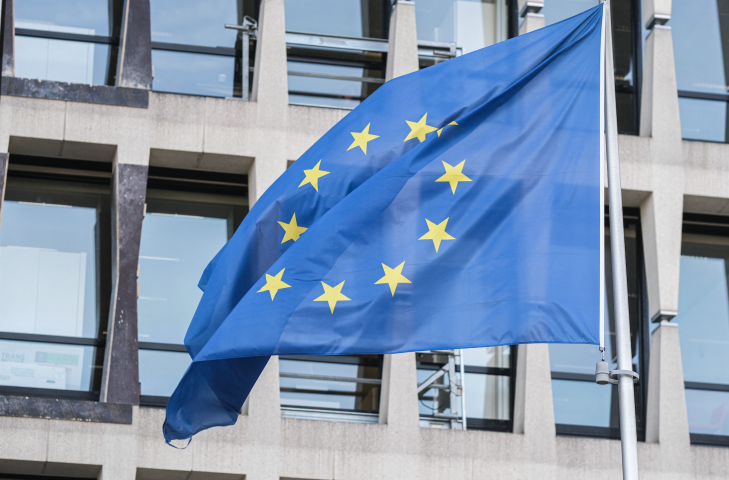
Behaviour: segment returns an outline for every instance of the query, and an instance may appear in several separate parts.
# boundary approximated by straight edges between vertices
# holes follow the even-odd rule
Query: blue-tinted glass
[[[726,141],[727,102],[721,101],[717,101],[687,98],[679,98],[680,116],[682,136],[684,139],[721,142]]]
[[[471,366],[506,368],[510,368],[510,346],[500,346],[498,347],[491,347],[467,349],[463,349],[463,364]]]
[[[234,71],[235,61],[234,57],[156,50],[152,51],[152,60],[154,68],[153,91],[220,97],[232,97],[234,92]]]
[[[585,11],[599,4],[598,0],[549,0],[544,2],[544,6],[541,12],[545,17],[545,24],[550,25],[561,21]]]
[[[145,350],[139,350],[139,377],[141,385],[141,394],[144,395],[169,397],[173,393],[184,373],[192,361],[188,353]]]
[[[286,31],[350,37],[387,38],[388,33],[384,28],[383,16],[390,13],[389,0],[285,0]]]
[[[419,0],[416,4],[416,22],[418,39],[428,41],[447,43],[455,43],[462,53],[468,53],[504,40],[506,36],[506,2],[502,0]]]
[[[729,33],[729,0],[674,0],[670,24],[673,34],[673,45],[678,89],[714,93],[727,93],[726,69],[727,65],[726,58],[729,48],[727,37]]]
[[[365,367],[358,365],[318,362],[283,360],[279,360],[281,405],[291,407],[356,410],[365,411],[377,411],[379,402],[379,385],[342,381],[322,380],[286,377],[285,373],[350,378],[378,378],[378,369],[374,367]]]
[[[727,288],[727,259],[729,259],[729,242],[725,245],[704,245],[683,241],[680,275],[679,308],[675,321],[679,326],[684,377],[686,381],[709,383],[729,384],[729,371],[726,367],[727,352],[729,348],[729,296]]]
[[[243,3],[238,0],[207,0],[203,2],[194,0],[150,0],[152,42],[159,42],[214,47],[234,47],[238,36],[238,31],[224,28],[225,23],[239,25],[244,15],[254,16],[253,9],[249,7],[243,13]]]
[[[139,275],[138,323],[139,341],[182,344],[186,331],[202,295],[197,285],[202,273],[209,262],[228,240],[228,219],[202,216],[161,214],[151,211],[153,203],[149,201],[149,208],[143,222],[139,259],[140,270]],[[228,209],[220,206],[223,211]]]
[[[122,1],[86,0],[15,0],[15,28],[21,28],[103,36],[115,35],[119,28]]]
[[[51,335],[97,337],[97,272],[96,247],[97,209],[75,206],[69,203],[58,205],[5,200],[3,209],[2,224],[0,231],[0,331],[4,331]],[[58,202],[66,202],[66,198],[58,197]]]
[[[552,380],[553,399],[554,403],[555,423],[560,424],[601,427],[617,427],[616,414],[612,400],[616,397],[615,386],[604,386],[589,382],[561,380]]]
[[[506,376],[502,376],[467,373],[465,377],[465,390],[466,410],[467,418],[506,420],[510,420],[510,377]]]
[[[21,78],[38,79],[85,84],[104,85],[109,84],[110,56],[112,48],[110,45],[71,41],[17,36],[15,44],[15,75]]]
[[[688,414],[689,428],[690,433],[716,435],[729,435],[729,392],[686,389],[686,398]]]
[[[0,340],[0,386],[55,389],[62,390],[89,391],[91,387],[91,381],[96,353],[95,347]]]
[[[293,104],[325,106],[344,108],[355,108],[361,101],[363,86],[362,82],[356,81],[309,77],[288,75],[289,102]],[[289,72],[298,72],[355,77],[363,77],[363,68],[288,61],[288,68]],[[338,98],[329,97],[334,96]]]

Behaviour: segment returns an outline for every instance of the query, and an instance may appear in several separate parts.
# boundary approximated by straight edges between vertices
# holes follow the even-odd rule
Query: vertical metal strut
[[[610,224],[612,258],[613,285],[617,351],[617,370],[632,371],[632,353],[631,349],[626,267],[618,145],[617,123],[615,93],[610,6],[610,0],[604,0],[605,40],[605,112],[606,145],[608,176]],[[621,441],[624,480],[639,480],[633,377],[625,374],[621,374],[618,379]]]

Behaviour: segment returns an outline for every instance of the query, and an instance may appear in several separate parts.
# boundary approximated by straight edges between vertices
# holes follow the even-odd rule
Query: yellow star
[[[367,143],[374,139],[379,138],[379,136],[370,134],[369,131],[370,125],[369,122],[362,132],[350,132],[354,139],[353,143],[348,147],[347,151],[359,146],[366,155],[367,152]]]
[[[299,188],[310,183],[318,192],[318,179],[330,173],[331,172],[320,170],[319,169],[322,160],[320,160],[313,169],[304,169],[305,179],[300,183]]]
[[[444,221],[437,225],[429,220],[427,218],[426,220],[429,232],[418,239],[421,240],[433,240],[436,252],[438,252],[439,247],[442,240],[454,240],[456,239],[445,231],[449,218],[446,218]]]
[[[438,130],[434,127],[430,126],[426,124],[427,113],[417,122],[406,121],[411,130],[407,136],[404,141],[407,141],[413,138],[418,138],[422,142],[426,139],[426,134]]]
[[[442,162],[445,168],[446,173],[436,180],[436,182],[449,182],[452,190],[453,194],[455,194],[458,182],[468,182],[473,181],[461,172],[465,163],[465,159],[463,161],[456,165],[457,166],[452,166],[444,161]]]
[[[402,272],[405,262],[403,262],[393,269],[389,267],[383,263],[382,266],[386,275],[374,283],[377,284],[389,284],[390,289],[393,297],[394,296],[398,283],[412,283],[411,281],[402,275]]]
[[[314,300],[315,301],[327,301],[330,307],[331,312],[333,315],[337,301],[350,301],[350,299],[341,293],[342,288],[345,282],[344,281],[334,287],[330,287],[327,283],[321,282],[324,289],[325,293]]]
[[[305,232],[308,228],[298,226],[296,220],[295,213],[294,213],[291,220],[288,224],[284,222],[278,221],[279,225],[284,229],[285,233],[284,237],[281,243],[284,243],[289,240],[298,240],[301,234]]]
[[[441,128],[437,130],[437,134],[439,138],[442,132],[443,128]],[[458,125],[454,120],[453,122],[451,122],[447,125]]]
[[[257,293],[268,291],[270,294],[272,302],[273,301],[278,290],[286,288],[290,288],[290,286],[281,280],[283,274],[285,269],[282,269],[279,273],[274,276],[266,274],[266,283]]]

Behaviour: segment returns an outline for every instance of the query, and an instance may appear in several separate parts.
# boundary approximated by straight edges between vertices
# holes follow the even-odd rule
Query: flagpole
[[[604,11],[605,33],[605,121],[609,200],[610,236],[611,243],[615,323],[616,327],[617,359],[618,371],[632,372],[632,353],[631,349],[626,267],[618,145],[612,41],[612,33],[610,9],[610,0],[605,0]],[[620,424],[623,471],[623,480],[639,480],[633,375],[615,373],[618,377]]]

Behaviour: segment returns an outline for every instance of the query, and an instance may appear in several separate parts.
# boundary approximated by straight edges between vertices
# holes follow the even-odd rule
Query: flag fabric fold
[[[199,282],[204,294],[184,341],[194,360],[168,403],[164,434],[167,441],[188,439],[205,428],[234,424],[242,405],[271,355],[386,354],[421,350],[467,348],[528,343],[599,343],[602,245],[601,86],[602,5],[563,22],[387,82],[318,141],[279,178],[255,204],[232,239],[210,263]]]

